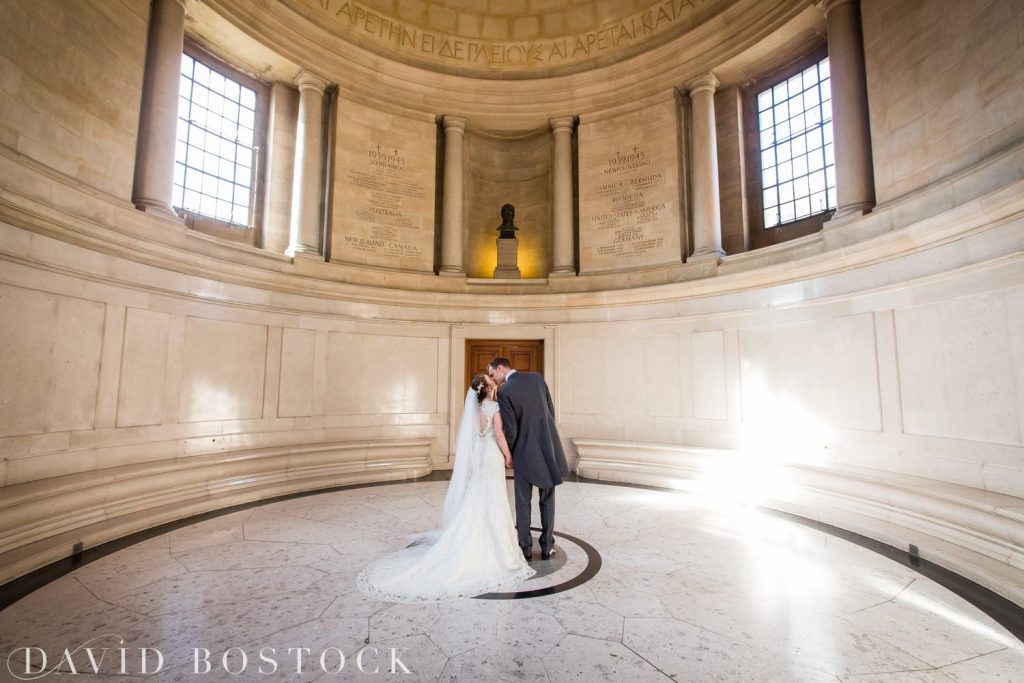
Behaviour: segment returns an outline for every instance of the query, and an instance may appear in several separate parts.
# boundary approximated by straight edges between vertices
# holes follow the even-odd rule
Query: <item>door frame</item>
[[[499,325],[477,324],[457,324],[452,326],[449,365],[450,370],[449,385],[449,410],[448,467],[452,467],[454,456],[455,440],[465,400],[464,379],[466,360],[466,343],[467,339],[526,340],[543,340],[543,373],[550,389],[557,410],[560,404],[558,383],[555,374],[557,351],[557,331],[555,325]]]

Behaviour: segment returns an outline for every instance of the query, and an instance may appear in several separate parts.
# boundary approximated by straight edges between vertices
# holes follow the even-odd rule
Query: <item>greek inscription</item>
[[[622,48],[640,44],[677,26],[691,23],[698,11],[723,0],[662,0],[611,25],[573,36],[529,41],[497,41],[475,40],[426,30],[382,14],[354,0],[292,0],[305,4],[344,32],[379,43],[383,46],[443,62],[456,62],[489,68],[528,68],[564,64],[587,60]]]

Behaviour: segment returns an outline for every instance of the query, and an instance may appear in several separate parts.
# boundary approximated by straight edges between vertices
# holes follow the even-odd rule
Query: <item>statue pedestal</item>
[[[518,255],[518,239],[514,237],[508,238],[499,237],[496,241],[497,249],[497,265],[492,276],[496,279],[521,279],[521,274],[517,263]]]

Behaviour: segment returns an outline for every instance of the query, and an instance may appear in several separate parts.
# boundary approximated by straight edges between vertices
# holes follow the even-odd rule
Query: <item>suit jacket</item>
[[[498,392],[498,397],[504,432],[512,455],[514,476],[540,488],[547,488],[560,484],[569,471],[555,422],[553,405],[549,390],[542,376],[538,373],[517,371],[509,376]]]

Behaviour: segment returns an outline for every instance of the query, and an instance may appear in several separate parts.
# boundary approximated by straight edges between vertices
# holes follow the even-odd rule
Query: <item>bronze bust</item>
[[[512,204],[506,203],[501,208],[500,214],[503,222],[497,229],[499,232],[499,239],[512,239],[516,238],[516,232],[519,228],[514,225],[513,221],[515,213],[515,209]]]

